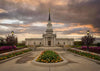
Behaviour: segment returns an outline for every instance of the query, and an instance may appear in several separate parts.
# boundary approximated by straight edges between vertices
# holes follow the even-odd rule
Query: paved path
[[[0,64],[0,71],[100,71],[100,64],[89,60],[90,59],[80,56],[74,55],[74,54],[67,51],[64,51],[63,48],[59,47],[40,47],[36,49],[37,50],[30,53],[32,54],[28,55],[25,55],[21,57],[16,58],[12,60],[8,61],[4,63]],[[46,66],[38,66],[34,64],[31,63],[34,58],[35,57],[42,51],[44,50],[53,50],[60,54],[61,55],[67,60],[69,61],[67,64],[59,66],[56,66],[52,67],[48,66],[44,67]]]

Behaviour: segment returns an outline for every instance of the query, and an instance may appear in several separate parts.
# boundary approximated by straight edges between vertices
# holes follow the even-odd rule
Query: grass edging
[[[100,56],[96,55],[93,53],[83,52],[79,50],[70,49],[66,49],[69,51],[76,54],[87,57],[93,59],[100,61]]]
[[[0,59],[0,61],[10,58],[17,56],[21,54],[23,54],[27,52],[31,51],[31,49],[27,49],[19,52],[17,52],[10,54],[6,54],[5,56],[1,56]]]

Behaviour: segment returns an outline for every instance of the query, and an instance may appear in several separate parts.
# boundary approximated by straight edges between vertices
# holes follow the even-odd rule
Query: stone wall
[[[26,45],[43,45],[43,40],[41,39],[30,39],[26,40]]]
[[[63,39],[65,38],[59,38],[61,39],[56,39],[56,45],[73,45],[74,40],[70,39],[65,39],[67,38]]]
[[[56,38],[54,42],[53,39],[50,39],[51,40],[51,46],[57,46],[57,45],[73,45],[74,40],[73,39],[68,39],[68,38]],[[46,39],[47,41],[44,40],[45,39],[35,38],[34,39],[32,38],[32,39],[26,39],[26,45],[42,45],[42,46],[48,46],[48,42],[49,40]],[[45,41],[45,42],[44,41]],[[44,44],[45,43],[45,44]]]

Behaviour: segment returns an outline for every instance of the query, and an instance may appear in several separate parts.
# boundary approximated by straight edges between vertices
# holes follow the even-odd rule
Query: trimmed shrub
[[[3,50],[9,50],[16,49],[16,46],[1,46],[0,48],[1,52]]]

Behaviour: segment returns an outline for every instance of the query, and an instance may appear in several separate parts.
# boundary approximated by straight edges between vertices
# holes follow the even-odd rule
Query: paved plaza
[[[60,47],[38,47],[37,49],[27,54],[22,56],[8,61],[1,64],[0,65],[0,71],[100,71],[100,63],[93,61],[92,61],[88,58],[81,56],[77,55],[67,51]],[[33,59],[37,56],[43,51],[46,50],[51,50],[55,51],[59,54],[65,59],[69,62],[63,65],[55,66],[56,65],[52,66],[47,66],[37,65],[33,63],[32,64]]]

